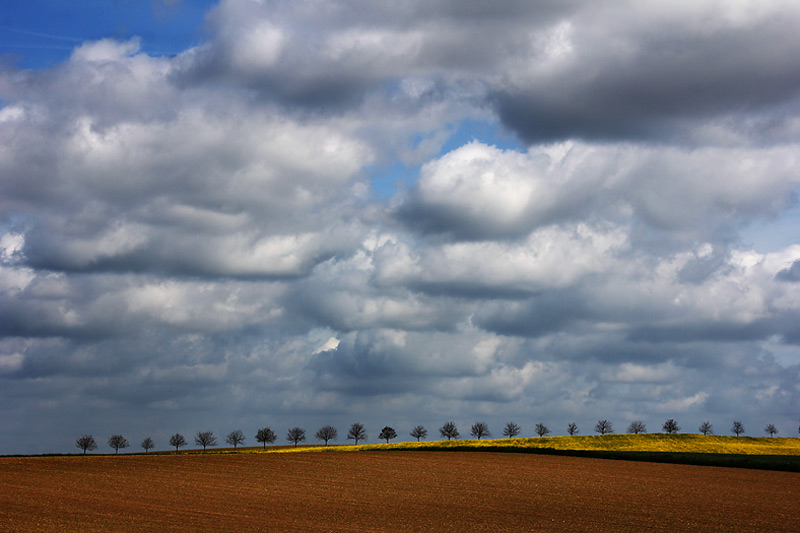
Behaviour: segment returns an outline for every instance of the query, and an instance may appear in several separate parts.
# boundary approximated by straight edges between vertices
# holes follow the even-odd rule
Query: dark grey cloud
[[[575,323],[590,317],[596,321],[601,317],[591,316],[591,312],[587,309],[585,296],[574,290],[556,290],[532,297],[521,303],[502,302],[481,306],[472,319],[473,324],[486,330],[505,335],[527,337],[537,337],[561,331],[569,331]]]
[[[266,2],[252,3],[225,1],[209,15],[209,29],[214,34],[209,43],[181,56],[174,79],[179,86],[205,84],[244,88],[261,99],[304,109],[329,112],[356,107],[372,94],[381,92],[410,74],[455,82],[447,92],[458,92],[462,82],[474,80],[473,69],[493,69],[498,56],[515,53],[526,46],[527,34],[531,29],[544,26],[578,8],[578,2],[543,2],[534,4],[512,1],[490,6],[469,2],[413,2],[387,6],[358,1],[328,4],[324,9],[305,3]]]
[[[401,286],[394,287],[374,284],[371,279],[372,271],[364,268],[372,253],[362,248],[357,254],[345,260],[332,260],[320,265],[308,279],[300,280],[287,289],[281,300],[282,305],[300,319],[307,321],[312,326],[329,328],[336,331],[345,332],[379,329],[396,329],[400,331],[451,331],[469,315],[470,308],[456,299],[431,297]]]
[[[634,139],[691,143],[702,137],[715,142],[713,129],[725,123],[731,131],[717,140],[722,143],[738,138],[758,145],[766,139],[784,138],[787,111],[797,107],[800,90],[800,70],[789,60],[797,46],[794,31],[798,18],[798,11],[780,3],[767,4],[763,11],[749,13],[730,6],[715,13],[706,5],[686,5],[673,9],[597,4],[569,23],[563,39],[563,52],[551,67],[520,61],[520,66],[531,68],[506,87],[497,87],[492,96],[502,121],[531,143],[578,137],[603,141]],[[709,17],[699,24],[698,16]]]
[[[726,249],[720,247],[713,249],[700,256],[696,256],[691,259],[679,270],[677,279],[681,283],[701,283],[707,280],[712,276],[719,274],[724,275],[728,274],[730,268],[729,263],[730,259]]]
[[[713,341],[720,342],[728,342],[761,340],[775,333],[769,324],[759,321],[754,323],[743,324],[711,322],[698,323],[694,322],[667,326],[653,326],[638,328],[631,332],[631,341],[666,342]]]
[[[566,139],[667,141],[690,145],[698,141],[724,145],[793,139],[797,136],[788,117],[796,112],[800,90],[800,72],[791,60],[797,47],[794,32],[800,14],[793,6],[771,1],[752,11],[729,6],[712,9],[706,4],[669,7],[620,5],[612,3],[504,3],[484,6],[426,2],[380,8],[359,2],[329,5],[325,10],[311,9],[304,4],[222,2],[210,18],[211,42],[182,56],[173,79],[181,86],[204,84],[241,87],[263,99],[295,107],[329,111],[355,108],[410,75],[442,81],[450,97],[471,84],[489,97],[485,103],[496,110],[501,120],[527,142],[549,142]]]

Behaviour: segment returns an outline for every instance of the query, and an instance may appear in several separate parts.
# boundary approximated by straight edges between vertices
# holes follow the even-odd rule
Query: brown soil
[[[0,458],[0,531],[119,531],[123,530],[180,531],[204,529],[210,531],[577,531],[705,530],[726,531],[797,531],[800,523],[800,473],[676,465],[537,455],[463,452],[329,452],[325,453],[176,455]]]

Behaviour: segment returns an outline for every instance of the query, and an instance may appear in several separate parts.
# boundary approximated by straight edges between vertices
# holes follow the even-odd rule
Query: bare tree
[[[245,443],[245,437],[244,433],[240,430],[234,430],[228,434],[226,438],[226,442],[230,445],[234,446],[235,450],[238,445]]]
[[[196,434],[194,439],[196,444],[202,446],[204,451],[206,450],[207,446],[216,446],[217,444],[216,439],[211,431],[206,431],[204,432],[199,432]]]
[[[510,438],[513,438],[519,435],[521,431],[521,427],[517,424],[512,422],[507,422],[504,428],[503,432],[503,436]]]
[[[768,424],[765,428],[765,432],[769,434],[770,437],[774,437],[773,436],[778,433],[778,430],[774,424]]]
[[[393,439],[397,437],[396,431],[391,427],[385,426],[381,431],[378,437],[380,439],[385,439],[388,445],[390,439]]]
[[[76,447],[82,450],[84,456],[87,450],[92,451],[96,449],[97,445],[92,435],[83,435],[76,439]]]
[[[471,435],[479,440],[483,437],[490,437],[491,435],[488,426],[485,422],[477,422],[471,426]]]
[[[115,453],[118,453],[118,450],[126,448],[130,445],[128,441],[124,436],[120,435],[112,435],[108,440],[108,444],[111,448],[115,449]]]
[[[185,438],[182,434],[176,433],[170,437],[169,442],[170,446],[175,446],[176,452],[179,451],[179,448],[187,445],[187,442]]]
[[[427,430],[421,425],[417,425],[411,430],[410,435],[415,438],[419,442],[421,438],[427,438]]]
[[[535,426],[535,432],[540,436],[538,437],[542,437],[545,435],[550,433],[550,430],[545,425],[541,423],[537,423]]]
[[[570,436],[574,436],[575,434],[579,432],[579,430],[577,424],[573,422],[570,422],[568,426],[567,430]]]
[[[267,443],[273,444],[277,437],[273,431],[269,427],[265,427],[258,430],[256,437],[257,442],[263,443],[265,449]]]
[[[698,429],[704,435],[713,434],[713,427],[709,420],[702,422]]]
[[[732,427],[731,431],[738,437],[745,431],[744,428],[743,424],[739,421],[734,421]]]
[[[627,429],[627,433],[632,434],[646,433],[646,426],[644,422],[640,421],[634,421],[630,423]]]
[[[141,447],[145,450],[146,454],[149,450],[154,448],[154,442],[151,437],[146,437],[141,443]]]
[[[670,418],[670,419],[666,420],[662,427],[663,431],[669,434],[675,433],[679,432],[681,428],[679,427],[677,423],[674,419]]]
[[[326,447],[329,440],[335,440],[339,432],[333,427],[329,425],[326,425],[318,430],[315,435],[318,440],[324,440]]]
[[[442,436],[447,438],[449,441],[453,438],[458,438],[459,432],[454,422],[452,421],[447,421],[439,430]]]
[[[305,430],[298,427],[294,427],[289,429],[287,435],[287,439],[289,442],[293,442],[295,446],[300,442],[306,441]]]
[[[597,422],[595,426],[595,432],[599,433],[602,435],[613,433],[613,426],[611,422],[605,419],[604,419]]]
[[[353,423],[348,431],[347,440],[354,440],[354,444],[357,445],[360,439],[365,441],[368,437],[366,433],[364,425],[360,423]]]

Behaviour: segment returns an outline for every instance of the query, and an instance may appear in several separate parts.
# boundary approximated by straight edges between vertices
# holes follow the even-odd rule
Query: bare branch
[[[644,422],[640,421],[634,421],[627,427],[627,433],[632,434],[646,433],[646,426]]]
[[[507,422],[503,430],[503,436],[510,438],[513,438],[517,436],[521,433],[521,427],[517,424],[513,422]]]
[[[216,446],[217,444],[216,439],[211,431],[206,431],[204,432],[198,432],[195,437],[195,443],[198,445],[203,446],[203,450],[205,451],[207,446]]]
[[[360,423],[353,423],[348,431],[347,440],[355,440],[354,444],[357,445],[360,439],[365,441],[368,438],[365,429],[364,425]]]
[[[179,448],[187,445],[187,441],[182,434],[176,433],[170,437],[169,443],[171,446],[175,446],[177,452]]]
[[[611,422],[605,419],[604,419],[597,422],[595,426],[595,431],[603,435],[613,433],[613,426]]]
[[[294,443],[295,447],[300,442],[306,441],[305,430],[298,427],[295,427],[288,430],[287,436],[287,440]]]
[[[378,438],[385,439],[388,445],[390,439],[393,439],[397,437],[396,431],[391,427],[385,426],[381,431]]]
[[[411,430],[410,435],[415,438],[419,442],[421,438],[426,438],[428,433],[426,429],[421,425],[417,425]]]
[[[129,447],[129,442],[124,436],[120,435],[112,435],[108,440],[108,445],[115,450],[115,453],[118,453],[119,449],[123,449]]]
[[[93,436],[89,435],[83,435],[76,440],[76,447],[82,450],[85,456],[87,450],[92,451],[96,449],[97,445]]]
[[[338,433],[336,429],[330,425],[326,425],[317,431],[315,437],[319,440],[324,440],[326,447],[329,440],[335,440]]]
[[[680,428],[677,423],[674,419],[670,418],[670,419],[666,420],[662,427],[663,431],[669,434],[680,432]]]
[[[458,438],[459,432],[454,422],[452,421],[447,421],[439,430],[442,436],[447,438],[449,441],[453,438]]]
[[[154,448],[154,442],[152,438],[148,437],[147,437],[141,442],[141,446],[145,451],[146,454],[149,450]]]
[[[273,444],[277,438],[275,434],[269,427],[265,427],[258,430],[256,437],[257,442],[263,443],[265,448],[267,443]]]
[[[473,424],[471,428],[471,435],[479,440],[483,437],[490,437],[491,435],[488,426],[485,422],[478,422]]]
[[[235,450],[239,444],[243,444],[245,440],[245,436],[241,430],[235,430],[228,434],[226,438],[226,442],[234,447]]]

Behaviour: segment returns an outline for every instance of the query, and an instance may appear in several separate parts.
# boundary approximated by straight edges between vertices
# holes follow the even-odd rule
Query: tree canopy
[[[182,434],[176,433],[170,437],[169,442],[170,445],[175,447],[177,452],[179,448],[187,445],[187,442],[185,438]]]
[[[293,427],[288,430],[287,435],[287,439],[289,442],[293,442],[296,447],[299,442],[306,441],[305,430],[298,427]]]
[[[388,445],[390,439],[393,439],[397,437],[397,433],[396,433],[395,429],[389,426],[386,426],[382,428],[378,438],[386,440]]]
[[[108,445],[118,453],[119,449],[123,449],[129,447],[129,441],[123,436],[118,434],[116,435],[112,435],[108,440]]]
[[[442,436],[447,438],[449,441],[453,438],[459,438],[459,432],[456,425],[453,421],[447,421],[439,430]]]
[[[411,436],[417,439],[418,443],[422,438],[427,438],[427,430],[422,425],[418,425],[411,429],[410,436]]]
[[[677,423],[674,419],[670,418],[670,419],[666,420],[662,427],[663,431],[669,434],[676,433],[681,430]]]
[[[235,448],[239,445],[245,443],[245,438],[244,433],[240,430],[234,430],[227,435],[226,440],[227,443]]]
[[[257,442],[263,443],[265,449],[267,443],[273,444],[277,438],[274,432],[268,427],[265,427],[258,430],[256,437]]]
[[[203,447],[204,451],[206,450],[207,446],[216,446],[217,444],[216,438],[211,431],[205,431],[201,432],[198,432],[195,437],[195,443]]]
[[[485,422],[477,422],[471,426],[471,435],[479,440],[483,437],[487,437],[491,436],[488,426]]]
[[[627,433],[632,434],[646,433],[646,426],[644,422],[640,421],[634,421],[629,424],[627,429]]]
[[[326,447],[329,440],[335,440],[339,432],[333,426],[327,425],[318,430],[314,436],[319,440],[324,440]]]
[[[354,444],[358,444],[359,440],[365,440],[368,438],[365,429],[364,425],[360,423],[353,423],[350,427],[347,437],[348,440],[355,440]]]
[[[513,422],[507,422],[503,430],[503,436],[511,438],[518,436],[521,432],[521,427],[517,424]]]
[[[87,450],[92,451],[96,449],[97,445],[95,440],[92,435],[83,435],[76,439],[76,447],[82,450],[85,456]]]
[[[604,419],[597,422],[595,426],[595,431],[603,435],[610,433],[613,433],[613,426],[611,422],[605,419]]]
[[[149,437],[147,437],[141,442],[141,446],[145,451],[146,454],[149,450],[149,449],[153,449],[155,445],[153,439]]]

